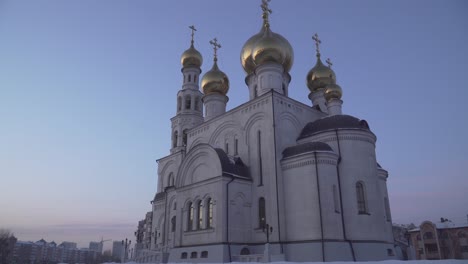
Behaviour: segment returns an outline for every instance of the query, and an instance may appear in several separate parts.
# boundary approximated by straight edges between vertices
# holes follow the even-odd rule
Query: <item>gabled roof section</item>
[[[215,150],[219,158],[221,165],[223,173],[227,173],[233,175],[241,176],[243,177],[250,178],[249,170],[248,169],[239,157],[229,156],[223,150],[219,148],[215,148]]]

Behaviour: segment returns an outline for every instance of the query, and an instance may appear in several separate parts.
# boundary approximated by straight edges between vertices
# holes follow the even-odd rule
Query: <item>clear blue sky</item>
[[[189,25],[196,24],[196,47],[204,56],[204,73],[212,67],[212,53],[208,41],[216,36],[223,47],[219,50],[219,66],[231,79],[228,110],[246,101],[248,94],[239,58],[241,48],[245,41],[261,28],[260,0],[215,1],[83,0],[78,1],[46,0],[39,1],[3,0],[0,5],[0,227],[10,227],[23,240],[72,240],[84,245],[103,236],[112,239],[132,238],[138,220],[144,217],[156,190],[157,169],[155,160],[168,154],[170,143],[170,119],[175,113],[177,92],[181,87],[180,55],[190,45]],[[343,89],[344,112],[367,120],[378,138],[377,157],[390,174],[388,185],[394,222],[403,223],[436,220],[442,216],[458,221],[465,221],[468,210],[467,144],[468,124],[466,101],[468,97],[466,77],[468,70],[468,2],[451,0],[375,1],[289,1],[272,0],[271,29],[285,36],[294,48],[295,62],[291,71],[290,97],[310,105],[304,76],[315,63],[312,35],[317,32],[322,40],[321,52],[324,58],[332,58],[338,82]]]

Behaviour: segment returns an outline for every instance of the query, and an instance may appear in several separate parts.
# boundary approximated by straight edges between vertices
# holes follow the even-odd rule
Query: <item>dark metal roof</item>
[[[339,129],[360,129],[370,131],[368,124],[365,120],[361,120],[355,117],[347,115],[334,115],[319,119],[313,122],[307,124],[302,131],[298,139],[305,138],[319,132],[328,130]]]
[[[293,156],[304,153],[316,151],[333,151],[331,147],[327,144],[322,142],[309,142],[301,144],[294,146],[292,146],[287,148],[282,152],[283,156],[283,158],[285,158]]]
[[[156,193],[154,200],[155,201],[163,199],[165,196],[165,192],[158,192],[160,193]]]
[[[221,165],[223,173],[224,172],[231,174],[245,177],[250,178],[249,171],[248,169],[239,157],[228,156],[223,150],[219,148],[215,148],[215,150],[219,158]]]

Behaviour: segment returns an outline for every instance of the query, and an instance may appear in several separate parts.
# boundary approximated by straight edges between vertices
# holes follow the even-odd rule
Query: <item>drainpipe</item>
[[[229,262],[232,262],[231,251],[231,246],[229,242],[229,186],[234,180],[235,179],[234,176],[230,175],[231,176],[231,180],[227,183],[226,188],[227,189],[226,192],[227,196],[226,203],[226,237],[228,248],[229,258]]]
[[[324,241],[324,237],[323,222],[322,213],[321,198],[320,189],[319,178],[318,167],[317,152],[314,152],[315,166],[316,175],[317,187],[318,198],[319,208],[320,223],[321,233],[321,242],[322,258],[322,262],[325,262],[325,258]]]
[[[357,261],[356,260],[354,249],[351,241],[347,238],[344,218],[343,201],[341,187],[341,178],[340,174],[339,165],[341,162],[341,150],[340,143],[338,135],[338,131],[339,130],[335,129],[336,139],[337,137],[338,153],[339,157],[338,155],[337,171],[338,185],[340,196],[340,205],[342,222],[343,236],[344,240],[348,242],[349,243],[353,259],[353,261]]]

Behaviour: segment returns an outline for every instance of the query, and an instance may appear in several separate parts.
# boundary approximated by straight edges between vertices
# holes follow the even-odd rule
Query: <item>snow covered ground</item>
[[[326,264],[361,264],[468,264],[468,260],[416,260],[406,261],[392,260],[388,260],[386,261],[380,261],[358,262],[327,262]],[[288,264],[297,263],[299,262],[273,262],[276,264]],[[309,263],[314,264],[319,264],[323,262],[301,262],[301,264],[305,264]],[[245,263],[237,262],[232,262],[232,264],[243,264]],[[135,262],[128,262],[125,264],[138,264]],[[118,264],[116,263],[103,263],[106,264]],[[183,263],[178,263],[181,264]],[[260,264],[262,263],[257,263]]]

